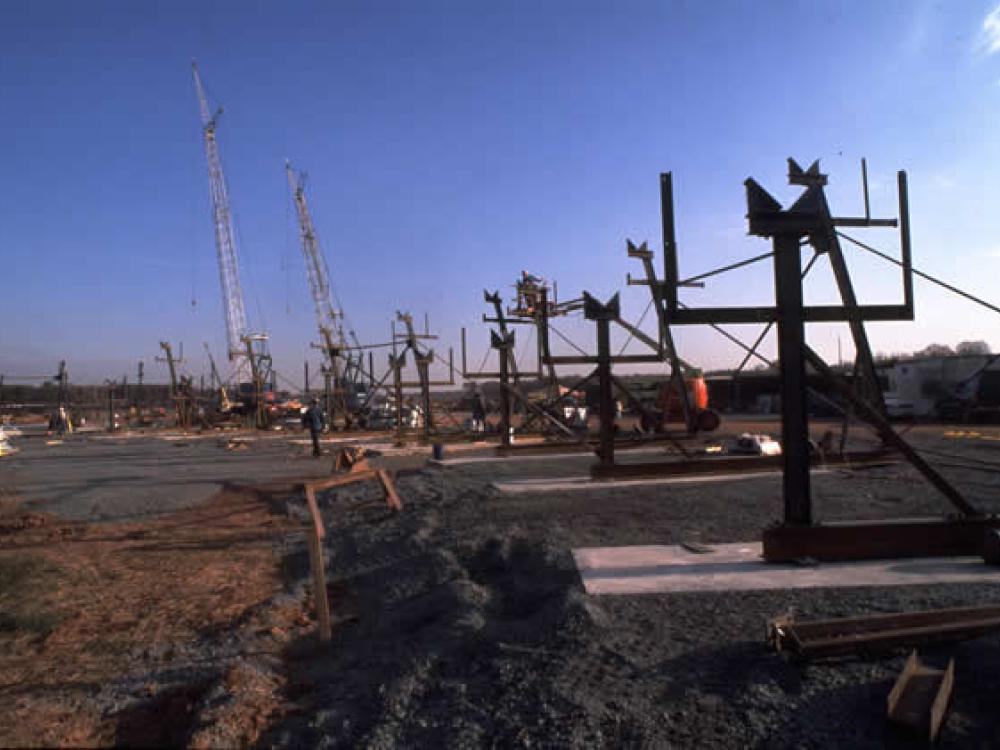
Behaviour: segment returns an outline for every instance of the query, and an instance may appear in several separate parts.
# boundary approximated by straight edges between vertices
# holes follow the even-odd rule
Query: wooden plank
[[[402,502],[396,490],[393,478],[387,470],[383,469],[379,469],[376,473],[385,493],[387,503],[390,508],[396,511],[402,511]]]
[[[325,528],[319,511],[315,493],[315,489],[312,483],[305,483],[304,490],[308,508],[311,516],[316,535],[321,540],[325,537]]]
[[[916,651],[914,650],[910,654],[905,663],[904,668],[895,682],[887,698],[887,714],[890,718],[895,715],[897,711],[899,702],[910,676],[917,670],[918,666]]]
[[[318,635],[321,642],[330,642],[332,635],[329,604],[326,585],[325,566],[321,543],[315,525],[310,525],[306,532],[306,538],[309,549],[313,580],[318,623]]]
[[[345,485],[376,478],[375,470],[369,469],[368,470],[354,471],[341,474],[333,475],[320,479],[310,481],[309,484],[315,491],[319,491]]]
[[[954,660],[950,661],[946,670],[939,670],[923,665],[914,650],[910,655],[903,670],[897,679],[888,697],[887,718],[894,724],[928,742],[933,742],[941,729],[950,699],[954,682]]]

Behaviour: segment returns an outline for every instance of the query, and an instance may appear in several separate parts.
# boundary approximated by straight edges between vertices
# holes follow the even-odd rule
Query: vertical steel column
[[[57,376],[58,382],[58,407],[65,407],[68,395],[68,377],[65,359],[59,362],[59,368]]]
[[[559,386],[554,363],[551,362],[551,353],[549,337],[549,312],[548,289],[543,286],[540,290],[538,308],[535,313],[539,376],[541,379],[543,364],[546,369],[546,381],[553,398],[559,398]]]
[[[615,430],[615,414],[613,394],[612,369],[612,360],[610,344],[610,319],[606,316],[601,316],[597,321],[597,370],[599,382],[600,434],[600,454],[599,458],[601,467],[613,467],[615,460],[614,452]]]
[[[418,376],[420,382],[422,407],[424,412],[423,427],[423,433],[425,438],[430,439],[432,430],[434,426],[431,411],[431,404],[429,374],[429,367],[434,354],[432,353],[422,357],[414,348],[414,354],[417,366]]]
[[[669,317],[676,312],[678,305],[678,294],[677,290],[678,274],[678,268],[672,184],[672,173],[667,172],[660,175],[661,197],[661,211],[664,271],[663,287],[665,291],[666,310]]]
[[[778,313],[777,332],[780,369],[783,476],[784,515],[786,524],[809,525],[812,521],[810,493],[809,438],[807,406],[807,389],[804,353],[803,297],[801,275],[800,233],[780,233],[773,236],[776,300]]]
[[[908,320],[914,320],[913,276],[911,242],[908,203],[908,185],[906,172],[901,170],[897,174],[898,197],[899,203],[899,222],[903,275],[904,304]]]
[[[500,398],[500,421],[501,443],[502,447],[510,447],[511,443],[512,419],[512,404],[510,394],[511,359],[514,351],[514,336],[513,332],[498,335],[496,331],[491,331],[491,347],[498,351],[499,364]]]
[[[304,360],[304,376],[303,397],[308,401],[309,387],[309,369],[308,360]]]
[[[395,423],[397,438],[397,444],[403,444],[403,426],[402,417],[403,399],[402,376],[403,359],[405,356],[405,349],[404,352],[397,356],[389,354],[390,366],[393,372],[393,387],[395,407]]]

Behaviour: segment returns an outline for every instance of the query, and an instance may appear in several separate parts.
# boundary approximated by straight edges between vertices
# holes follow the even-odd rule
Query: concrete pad
[[[679,546],[640,546],[573,549],[573,555],[587,594],[649,594],[706,591],[710,592],[837,587],[890,586],[947,583],[1000,583],[1000,569],[985,565],[981,557],[927,558],[825,563],[814,566],[766,563],[761,557],[761,542],[708,545],[712,552],[696,553]]]
[[[485,463],[511,463],[523,461],[539,461],[573,459],[594,459],[594,451],[577,450],[573,452],[533,453],[519,453],[515,451],[504,455],[493,455],[446,458],[439,461],[433,459],[432,464],[443,467]],[[646,454],[666,455],[664,449],[661,445],[637,448],[629,448],[622,455],[629,457]],[[479,447],[496,447],[496,444],[473,444]],[[453,448],[449,444],[445,449],[446,454]]]
[[[593,455],[586,452],[578,452],[574,453],[567,453],[512,455],[503,456],[499,455],[483,456],[472,456],[456,458],[447,458],[439,460],[431,459],[430,464],[443,467],[488,463],[511,463],[517,461],[529,461],[571,459],[593,459]]]
[[[728,474],[655,477],[624,479],[594,479],[588,475],[552,478],[516,480],[508,482],[495,482],[490,485],[503,494],[581,491],[604,491],[623,487],[686,484],[706,484],[722,482],[745,481],[764,478],[781,477],[781,470],[768,472],[738,473]],[[811,472],[813,475],[829,473],[831,469],[816,469]]]

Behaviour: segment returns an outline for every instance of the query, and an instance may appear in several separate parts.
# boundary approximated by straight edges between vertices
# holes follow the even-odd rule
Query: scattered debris
[[[363,446],[353,445],[339,448],[334,454],[333,472],[338,473],[367,470],[370,468],[368,460],[369,456],[376,455],[371,451]]]
[[[756,434],[744,433],[732,441],[727,447],[727,453],[734,455],[780,456],[782,452],[780,443],[766,434]]]
[[[687,551],[696,554],[709,554],[715,551],[713,548],[695,541],[682,541],[679,546],[680,546]]]

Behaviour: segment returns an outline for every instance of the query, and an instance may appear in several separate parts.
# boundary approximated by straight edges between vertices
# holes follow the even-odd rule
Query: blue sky
[[[558,280],[561,297],[585,289],[604,297],[622,287],[625,310],[635,319],[647,304],[641,288],[624,289],[626,238],[659,244],[658,172],[673,170],[682,273],[702,271],[766,250],[762,242],[745,236],[743,179],[752,175],[782,201],[796,195],[785,183],[785,158],[821,159],[837,214],[860,213],[859,158],[868,156],[875,213],[895,215],[894,171],[909,170],[915,263],[973,292],[995,300],[1000,254],[1000,10],[990,2],[473,2],[263,3],[233,2],[10,2],[0,2],[0,137],[5,147],[0,173],[0,253],[5,271],[0,306],[0,373],[48,373],[64,357],[77,383],[134,373],[141,358],[151,380],[166,378],[165,368],[153,362],[160,339],[183,342],[192,373],[202,373],[202,341],[221,353],[224,333],[198,112],[190,77],[190,58],[197,57],[209,94],[225,108],[218,133],[238,230],[248,311],[255,327],[269,330],[278,370],[297,383],[316,328],[282,164],[287,157],[309,174],[307,193],[338,294],[362,340],[383,340],[396,308],[430,312],[432,326],[457,347],[460,326],[469,326],[478,361],[488,334],[480,323],[482,287],[509,289],[522,268]],[[918,281],[916,323],[885,323],[870,327],[876,351],[910,351],[935,341],[984,339],[1000,351],[1000,319]],[[768,304],[771,299],[770,270],[764,266],[685,293],[690,304]],[[707,368],[736,363],[740,352],[711,331],[698,328],[678,334],[682,356]],[[897,300],[898,276],[888,266],[847,250],[863,300]],[[809,338],[830,358],[846,328],[811,327]],[[830,299],[829,276],[818,272],[809,299]],[[896,253],[894,233],[868,231],[868,241]],[[589,329],[569,321],[561,327],[581,344],[592,345]]]

